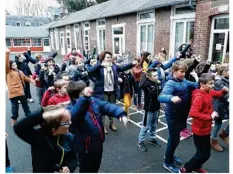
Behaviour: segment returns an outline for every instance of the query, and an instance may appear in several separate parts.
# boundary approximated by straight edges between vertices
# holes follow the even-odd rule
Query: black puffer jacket
[[[222,97],[218,99],[214,99],[213,102],[214,107],[214,111],[218,112],[220,119],[228,119],[229,117],[229,100],[228,102],[229,97],[229,93],[228,93]],[[217,76],[216,76],[214,85],[214,89],[218,91],[219,91],[220,89],[221,91],[224,86],[229,88],[229,80],[223,77]]]
[[[77,162],[77,158],[76,154],[73,150],[72,142],[73,140],[73,135],[69,133],[65,135],[55,136],[49,134],[42,129],[35,129],[34,126],[42,124],[43,120],[42,115],[43,111],[41,110],[33,113],[29,116],[21,120],[15,124],[14,129],[15,132],[22,140],[31,145],[32,165],[33,169],[33,173],[54,173],[59,166],[62,167],[67,166],[71,172],[74,172],[78,164]],[[63,155],[63,148],[64,150],[64,154],[63,161],[61,160]],[[61,166],[60,164],[61,161]]]

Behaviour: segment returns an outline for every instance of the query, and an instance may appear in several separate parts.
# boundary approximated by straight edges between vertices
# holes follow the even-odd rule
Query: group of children
[[[27,73],[17,68],[17,64],[9,59],[10,52],[6,52],[6,77],[8,88],[8,94],[12,107],[12,124],[17,135],[32,147],[33,172],[60,172],[69,173],[74,171],[79,164],[79,172],[98,173],[101,162],[105,136],[108,132],[105,126],[105,115],[109,117],[109,128],[113,131],[117,131],[113,118],[121,120],[125,124],[130,120],[129,108],[134,100],[135,109],[141,109],[143,106],[141,102],[142,90],[144,94],[144,108],[145,112],[138,138],[138,148],[146,153],[147,149],[145,142],[146,134],[149,130],[150,139],[149,143],[158,147],[162,147],[156,136],[156,129],[158,124],[159,112],[162,107],[160,103],[164,103],[164,111],[169,133],[169,137],[165,155],[164,168],[175,173],[180,172],[185,173],[194,171],[202,173],[206,172],[201,166],[210,158],[210,147],[218,151],[223,151],[217,142],[217,135],[223,119],[229,119],[229,103],[228,99],[229,75],[226,65],[216,65],[216,78],[210,72],[210,62],[200,65],[200,57],[187,58],[191,53],[187,53],[193,41],[189,42],[176,56],[165,64],[163,62],[167,54],[164,49],[154,58],[146,51],[142,52],[141,58],[135,58],[132,63],[124,65],[113,56],[111,52],[105,51],[100,54],[97,60],[88,58],[84,61],[84,56],[75,49],[65,57],[61,68],[55,64],[56,51],[46,59],[40,54],[32,57],[29,50],[24,55],[27,61],[24,63],[26,68],[29,61],[35,65],[35,74]],[[181,159],[174,155],[181,137],[187,138],[193,136],[197,151],[193,158],[183,166],[179,168],[175,167],[183,163]],[[36,84],[37,98],[43,109],[31,113],[27,103],[26,83]],[[26,117],[18,122],[18,100],[22,105]],[[226,144],[229,143],[229,126],[220,135]],[[187,129],[186,125],[188,116],[193,117],[192,132]],[[123,101],[124,109],[115,104],[117,99]],[[216,122],[211,133],[212,120]],[[35,125],[40,125],[39,129],[35,129]]]

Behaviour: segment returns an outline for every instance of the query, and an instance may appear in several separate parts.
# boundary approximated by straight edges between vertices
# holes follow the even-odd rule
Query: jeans
[[[138,94],[137,97],[137,99],[135,95],[134,96],[134,105],[140,105],[141,103],[142,90],[141,89],[139,86],[139,82],[135,82],[137,94]]]
[[[11,104],[12,108],[12,116],[11,118],[15,120],[19,117],[18,113],[19,107],[18,101],[20,101],[22,105],[25,115],[26,116],[28,116],[31,112],[29,108],[26,96],[25,95],[23,96],[15,97],[10,99]]]
[[[115,91],[111,92],[105,92],[104,95],[104,101],[106,101],[110,103],[116,104],[116,98]],[[113,125],[114,123],[113,117],[109,117],[109,125]],[[102,116],[102,122],[104,126],[105,120],[105,116]]]
[[[194,169],[198,169],[202,167],[202,166],[209,158],[211,154],[210,143],[210,135],[200,136],[193,134],[194,143],[197,150],[195,154],[184,166],[187,171],[187,173],[191,173]]]
[[[41,103],[45,90],[44,88],[36,87],[36,91],[38,99],[39,104],[41,104]]]
[[[175,151],[180,142],[180,132],[184,127],[184,121],[182,120],[173,120],[169,118],[166,115],[166,121],[168,126],[169,136],[166,150],[165,155],[165,163],[171,165],[169,164],[173,164],[173,160]]]
[[[103,149],[99,151],[101,152],[93,152],[87,153],[83,152],[78,154],[80,167],[79,168],[79,173],[98,173],[99,168],[100,168],[102,157],[103,150]]]
[[[229,136],[229,123],[228,125],[224,130]]]
[[[160,111],[155,111],[153,112],[148,112],[147,115],[146,126],[142,126],[140,130],[139,137],[139,143],[142,143],[140,142],[145,141],[147,131],[149,130],[149,135],[151,140],[156,139],[156,133],[155,135],[158,122],[159,112]],[[145,114],[143,119],[142,123],[143,122],[145,118]]]
[[[215,120],[215,123],[213,129],[212,127],[211,137],[214,139],[216,139],[218,135],[218,133],[222,125],[222,119],[219,119]],[[229,134],[229,125],[225,128],[225,132]]]
[[[32,98],[30,90],[30,83],[26,82],[25,85],[25,89],[24,89],[26,97],[26,98],[31,99]]]

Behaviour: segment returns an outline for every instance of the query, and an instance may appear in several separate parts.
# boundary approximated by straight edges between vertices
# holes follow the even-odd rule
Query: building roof
[[[46,27],[6,27],[6,38],[45,38],[49,37],[49,33]]]
[[[58,22],[59,21],[55,21],[45,24],[42,26],[40,27],[50,28]]]
[[[54,25],[49,28],[51,28],[60,27],[66,25],[75,23],[80,22],[98,19],[108,17],[126,14],[129,13],[146,10],[154,8],[158,8],[163,7],[179,4],[190,1],[188,0],[109,0],[109,1],[99,4],[90,7],[73,13],[71,13],[65,18],[60,20]]]
[[[21,21],[27,22],[25,21],[30,22],[40,22],[45,24],[50,22],[53,20],[49,17],[40,17],[30,16],[26,16],[10,15],[6,15],[6,21],[16,21],[23,22]]]

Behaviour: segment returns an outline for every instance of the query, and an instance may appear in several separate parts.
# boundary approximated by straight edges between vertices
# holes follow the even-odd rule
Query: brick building
[[[222,61],[224,56],[229,50],[228,38],[229,32],[229,1],[225,0],[172,0],[111,0],[70,14],[65,18],[57,22],[49,27],[51,42],[51,48],[59,51],[63,55],[71,51],[72,47],[82,50],[90,50],[96,45],[98,52],[105,50],[109,50],[115,54],[122,54],[129,51],[134,56],[140,55],[140,50],[147,50],[153,55],[157,54],[162,47],[166,49],[170,56],[173,56],[180,45],[189,41],[192,37],[194,41],[193,47],[196,54],[200,54],[203,59],[208,59],[216,61]]]

